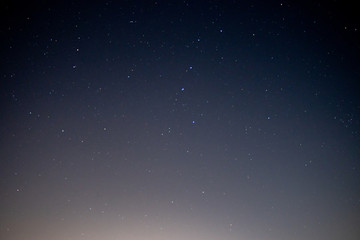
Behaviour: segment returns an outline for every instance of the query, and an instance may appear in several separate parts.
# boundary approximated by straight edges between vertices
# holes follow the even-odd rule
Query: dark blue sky
[[[331,1],[306,3],[281,1],[112,1],[85,4],[73,1],[59,4],[43,2],[37,4],[1,3],[0,87],[0,175],[0,238],[10,240],[60,240],[97,239],[112,240],[169,239],[280,240],[359,239],[360,205],[360,137],[359,59],[360,55],[359,21],[354,5]]]

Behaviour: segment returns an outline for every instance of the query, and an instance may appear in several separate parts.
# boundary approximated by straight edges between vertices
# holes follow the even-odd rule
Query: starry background
[[[300,240],[339,239],[356,240],[360,238],[360,108],[359,81],[360,46],[358,10],[354,5],[330,1],[306,3],[283,1],[114,1],[93,3],[63,2],[58,4],[45,2],[27,4],[3,1],[1,5],[0,88],[1,105],[0,124],[0,238],[6,240],[99,240],[139,240],[147,239],[232,240],[285,239]]]

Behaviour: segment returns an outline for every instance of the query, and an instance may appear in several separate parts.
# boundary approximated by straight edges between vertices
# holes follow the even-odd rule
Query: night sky
[[[310,3],[285,1],[190,1],[118,1],[39,3],[1,1],[0,21],[0,239],[5,240],[324,240],[360,240],[360,32],[359,9],[352,4],[345,5],[343,1],[314,1]]]

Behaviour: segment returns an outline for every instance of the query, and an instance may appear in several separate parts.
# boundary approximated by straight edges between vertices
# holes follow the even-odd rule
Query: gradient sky
[[[27,5],[6,1],[1,3],[0,88],[0,238],[4,240],[277,240],[360,240],[360,88],[360,23],[355,5],[343,5],[335,1],[305,3],[286,1],[185,1],[100,1],[96,3],[32,3]]]

